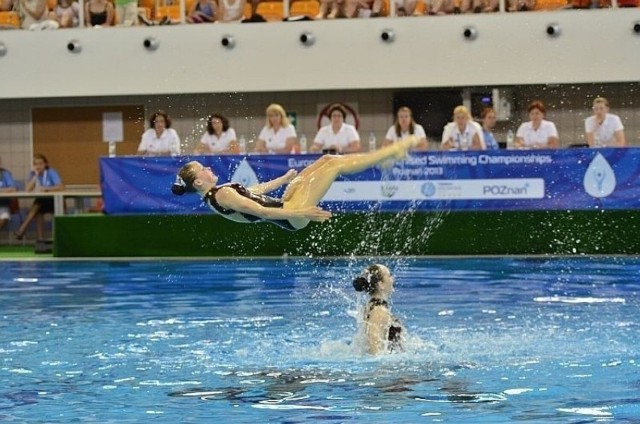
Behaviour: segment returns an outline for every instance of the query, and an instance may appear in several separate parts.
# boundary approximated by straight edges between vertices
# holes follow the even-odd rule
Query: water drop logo
[[[598,153],[591,162],[585,173],[583,183],[586,192],[593,197],[598,198],[606,197],[613,193],[616,187],[616,179],[614,171],[602,154]]]
[[[246,187],[250,187],[259,183],[257,176],[251,165],[247,161],[245,157],[238,166],[233,174],[231,178],[231,182],[238,183]]]

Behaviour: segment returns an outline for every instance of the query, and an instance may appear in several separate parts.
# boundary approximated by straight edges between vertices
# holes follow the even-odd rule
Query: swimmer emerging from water
[[[389,303],[389,297],[394,290],[394,279],[386,265],[375,264],[368,267],[352,282],[356,291],[365,291],[371,296],[366,306],[364,320],[366,327],[368,353],[376,355],[382,353],[402,350],[401,344],[403,333],[403,327],[399,320],[391,314]]]
[[[271,222],[285,229],[294,230],[302,229],[311,221],[324,222],[332,216],[331,212],[324,210],[317,206],[336,178],[341,175],[357,173],[391,158],[401,159],[405,157],[409,149],[417,144],[418,140],[414,135],[393,144],[372,152],[340,156],[328,155],[323,156],[304,169],[299,174],[294,170],[290,170],[284,175],[276,179],[247,188],[237,183],[217,185],[218,177],[208,168],[196,161],[189,162],[181,168],[172,187],[172,193],[179,195],[189,192],[199,194],[210,208],[230,220],[242,223],[250,223],[264,221]],[[282,199],[273,198],[265,195],[288,183]]]

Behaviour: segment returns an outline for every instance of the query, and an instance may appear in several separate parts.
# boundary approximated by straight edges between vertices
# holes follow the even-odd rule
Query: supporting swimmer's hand
[[[332,213],[328,211],[324,210],[316,206],[305,208],[300,210],[303,217],[308,219],[312,221],[320,222],[324,222],[332,217]]]

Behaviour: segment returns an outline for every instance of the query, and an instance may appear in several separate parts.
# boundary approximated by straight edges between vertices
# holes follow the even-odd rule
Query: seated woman
[[[222,115],[215,113],[207,117],[207,124],[206,131],[202,136],[200,142],[194,150],[194,154],[239,154],[239,147],[236,138],[236,133],[234,129],[230,127],[229,120]]]
[[[41,154],[35,154],[33,158],[33,169],[26,184],[26,191],[47,192],[64,190],[64,185],[57,171],[49,166],[47,158]],[[35,198],[30,210],[18,230],[16,230],[15,235],[18,240],[23,239],[29,225],[36,217],[37,240],[44,240],[44,214],[54,212],[54,201],[52,197]]]
[[[585,131],[587,141],[590,147],[624,147],[627,145],[624,132],[624,127],[620,118],[616,115],[609,112],[609,103],[607,99],[603,97],[597,97],[593,102],[593,116],[586,118],[585,123]]]
[[[410,137],[373,152],[340,156],[326,155],[311,164],[298,174],[295,170],[290,170],[284,175],[276,179],[247,188],[236,183],[217,185],[218,177],[208,168],[196,161],[189,162],[181,168],[172,187],[173,194],[182,195],[188,192],[197,193],[210,208],[230,220],[241,223],[268,221],[288,230],[304,229],[310,221],[324,222],[331,217],[331,213],[322,209],[317,206],[337,177],[344,174],[352,174],[381,163],[390,158],[403,158],[417,142],[417,137]],[[289,183],[281,200],[265,195]]]
[[[1,166],[1,159],[0,162],[0,193],[6,193],[13,192],[17,191],[17,187],[15,182],[10,171],[6,169]],[[11,212],[11,199],[0,199],[0,231],[4,228],[9,221]]]
[[[455,108],[453,114],[453,122],[448,123],[445,127],[443,131],[441,146],[441,150],[486,150],[486,145],[484,140],[481,126],[473,120],[469,111],[465,106],[460,105]]]
[[[530,121],[522,123],[517,130],[515,144],[517,148],[524,149],[535,149],[556,148],[560,148],[558,131],[554,123],[545,119],[546,108],[542,102],[536,100],[529,104],[528,109]]]
[[[419,138],[419,143],[416,147],[416,150],[426,151],[428,148],[428,144],[426,134],[424,128],[414,120],[411,109],[405,106],[399,108],[396,114],[396,119],[393,126],[388,129],[383,145],[384,146],[391,144],[403,138],[413,135]]]
[[[376,355],[381,353],[397,351],[402,349],[403,328],[399,320],[391,314],[389,303],[390,294],[394,291],[394,280],[387,266],[376,264],[368,267],[352,282],[356,291],[366,291],[370,296],[365,312],[364,320],[368,353]]]
[[[334,104],[327,110],[327,116],[331,122],[330,124],[322,127],[315,136],[314,143],[310,150],[312,153],[324,151],[333,151],[337,153],[355,153],[361,151],[360,137],[355,127],[345,122],[347,112],[341,104]]]

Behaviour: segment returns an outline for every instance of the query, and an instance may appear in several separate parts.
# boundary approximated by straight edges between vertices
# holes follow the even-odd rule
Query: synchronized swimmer
[[[281,177],[248,188],[236,183],[217,185],[218,177],[207,167],[196,161],[191,161],[181,168],[172,187],[172,192],[177,195],[188,193],[197,193],[210,208],[226,218],[239,223],[271,222],[285,229],[293,231],[305,228],[310,221],[324,222],[332,216],[331,212],[324,210],[317,206],[337,177],[341,175],[357,173],[392,158],[401,159],[405,157],[410,149],[416,146],[419,141],[417,137],[411,136],[372,152],[339,156],[326,154],[298,173],[294,170],[290,170]],[[267,196],[267,194],[288,183],[281,199]]]

